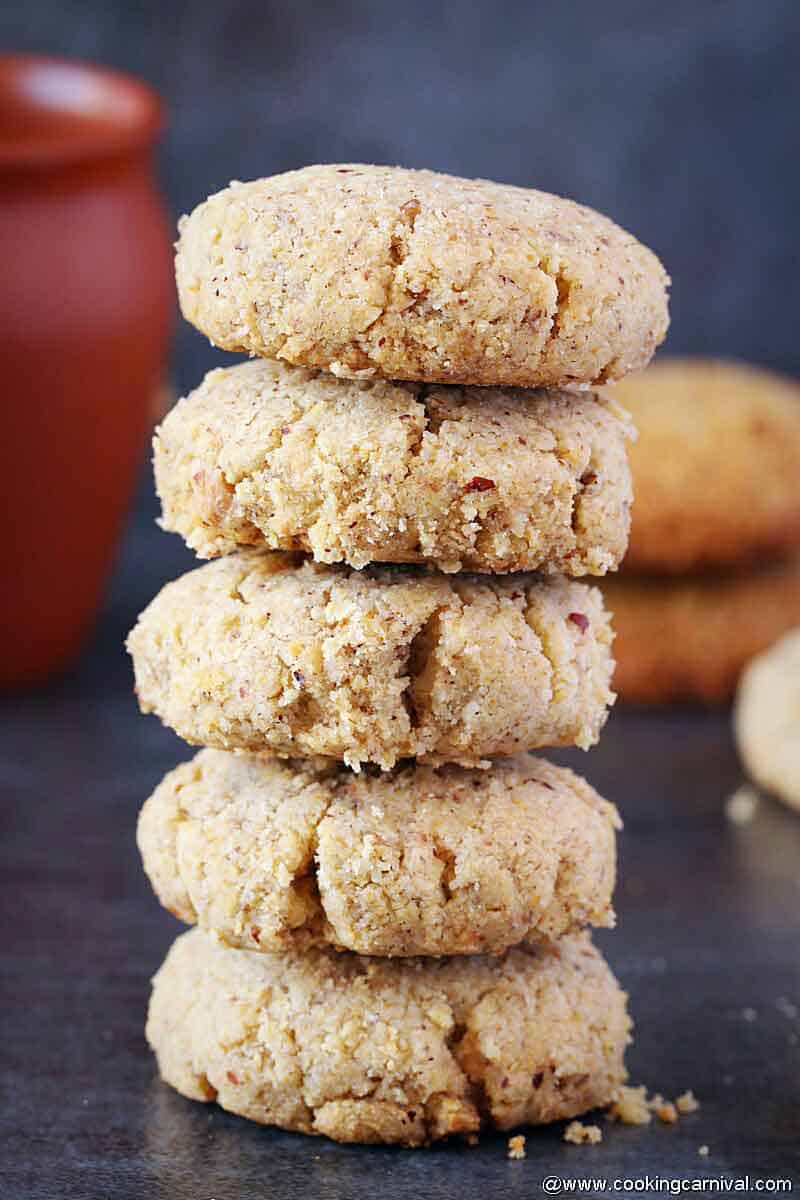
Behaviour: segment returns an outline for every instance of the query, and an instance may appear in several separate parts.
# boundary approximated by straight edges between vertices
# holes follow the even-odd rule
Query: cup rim
[[[152,145],[163,125],[163,105],[157,93],[140,78],[101,64],[74,58],[47,55],[4,53],[0,55],[0,120],[5,97],[15,96],[30,104],[31,111],[83,114],[87,117],[82,128],[79,123],[67,139],[55,131],[53,136],[22,137],[5,145],[0,138],[0,170],[66,165],[88,160],[120,156]],[[76,104],[58,103],[58,86],[46,97],[46,79],[49,74],[65,90],[65,84],[72,83],[76,93],[92,94],[93,112]]]

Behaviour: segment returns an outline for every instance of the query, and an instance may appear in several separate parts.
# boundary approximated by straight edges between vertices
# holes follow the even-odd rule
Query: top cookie
[[[667,276],[656,256],[608,219],[569,200],[528,189],[393,167],[333,164],[308,168],[232,186],[209,198],[181,222],[176,265],[179,298],[184,316],[221,347],[326,370],[343,377],[369,377],[489,386],[543,386],[610,381],[646,364],[667,331]]]
[[[737,363],[698,359],[664,359],[643,374],[614,388],[612,395],[632,416],[640,437],[629,453],[635,496],[630,544],[624,566],[639,570],[683,572],[700,568],[743,564],[771,553],[787,552],[800,544],[800,385],[766,370]]]

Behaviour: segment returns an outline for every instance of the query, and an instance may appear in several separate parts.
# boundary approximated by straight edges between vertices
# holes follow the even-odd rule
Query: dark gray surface
[[[184,211],[233,178],[250,178],[315,161],[364,160],[430,167],[540,187],[572,196],[609,214],[657,249],[675,279],[671,351],[732,354],[800,373],[800,343],[796,335],[800,158],[797,153],[800,76],[796,63],[800,16],[798,0],[546,0],[405,0],[400,5],[378,0],[28,0],[0,5],[0,46],[94,57],[142,73],[165,94],[172,118],[161,162],[173,212]],[[192,387],[214,359],[203,339],[184,328],[179,333],[179,386]]]
[[[800,818],[765,800],[753,824],[739,829],[724,820],[723,801],[740,779],[726,715],[614,713],[599,747],[587,755],[564,755],[621,806],[626,821],[618,896],[619,929],[599,939],[630,994],[638,1031],[629,1059],[633,1079],[670,1095],[694,1087],[703,1108],[676,1127],[608,1128],[601,1147],[565,1147],[558,1128],[530,1133],[526,1162],[507,1162],[503,1138],[485,1138],[478,1149],[449,1146],[422,1153],[350,1148],[255,1128],[218,1110],[184,1101],[159,1084],[142,1033],[149,978],[179,926],[159,909],[142,874],[133,840],[137,808],[164,771],[190,752],[153,719],[138,716],[120,643],[133,612],[184,557],[176,540],[141,532],[129,539],[104,623],[81,667],[57,687],[0,702],[0,789],[3,827],[0,843],[0,924],[3,930],[2,1111],[0,1118],[0,1193],[3,1197],[204,1200],[320,1198],[537,1195],[542,1177],[743,1176],[780,1175],[800,1184],[800,1024],[789,1005],[800,1005]]]

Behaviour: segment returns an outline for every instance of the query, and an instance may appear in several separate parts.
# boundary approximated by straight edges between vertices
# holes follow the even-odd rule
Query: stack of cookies
[[[687,699],[719,704],[731,698],[744,665],[800,621],[800,385],[765,369],[734,362],[666,358],[613,388],[613,395],[632,416],[640,436],[630,454],[636,500],[629,548],[621,576],[604,583],[605,597],[615,620],[617,669],[614,685],[624,701],[654,703]]]
[[[631,493],[625,446],[631,427],[611,402],[580,388],[645,365],[667,328],[666,277],[656,257],[611,222],[569,201],[523,189],[392,168],[326,165],[227,188],[182,223],[176,270],[183,313],[219,346],[259,357],[211,375],[167,417],[154,442],[163,524],[211,562],[167,586],[143,614],[129,640],[141,705],[204,750],[165,778],[142,811],[138,836],[146,869],[163,904],[196,929],[178,938],[154,982],[147,1032],[164,1079],[183,1094],[269,1124],[349,1141],[421,1144],[446,1135],[568,1118],[608,1102],[622,1081],[629,1026],[624,996],[584,929],[613,924],[616,811],[575,774],[526,754],[537,747],[594,744],[612,699],[611,629],[599,591],[575,578],[615,569],[627,545]]]

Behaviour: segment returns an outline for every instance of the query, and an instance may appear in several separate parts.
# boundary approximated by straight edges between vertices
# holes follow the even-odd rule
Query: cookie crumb
[[[746,1007],[741,1010],[741,1018],[748,1023],[752,1023],[756,1021],[758,1015],[756,1010],[751,1007]]]
[[[644,1085],[637,1087],[622,1085],[617,1090],[608,1111],[609,1119],[628,1125],[644,1125],[651,1122],[651,1113],[647,1097],[647,1091]]]
[[[472,1133],[465,1136],[466,1145],[470,1147],[476,1147],[479,1143],[479,1138],[477,1134]]]
[[[581,1122],[577,1120],[573,1120],[566,1128],[564,1132],[563,1141],[577,1145],[588,1144],[599,1144],[602,1140],[602,1130],[596,1125],[585,1125]]]
[[[679,1114],[683,1115],[697,1111],[700,1106],[699,1102],[694,1095],[691,1088],[677,1097],[674,1103]]]
[[[649,1096],[645,1085],[636,1087],[623,1085],[618,1089],[606,1114],[610,1120],[631,1125],[644,1125],[650,1123],[654,1113],[663,1124],[677,1124],[680,1115],[696,1111],[700,1105],[691,1090],[684,1091],[675,1101],[666,1100],[659,1092]]]
[[[508,1142],[507,1158],[514,1160],[523,1160],[526,1156],[525,1146],[526,1140],[525,1135],[517,1135],[510,1138]]]
[[[704,1144],[700,1146],[698,1150],[698,1154],[703,1157],[707,1157],[709,1154],[709,1146]]]
[[[733,824],[743,826],[752,822],[756,813],[760,800],[759,794],[750,785],[742,785],[727,798],[725,805],[725,813],[728,820]]]

